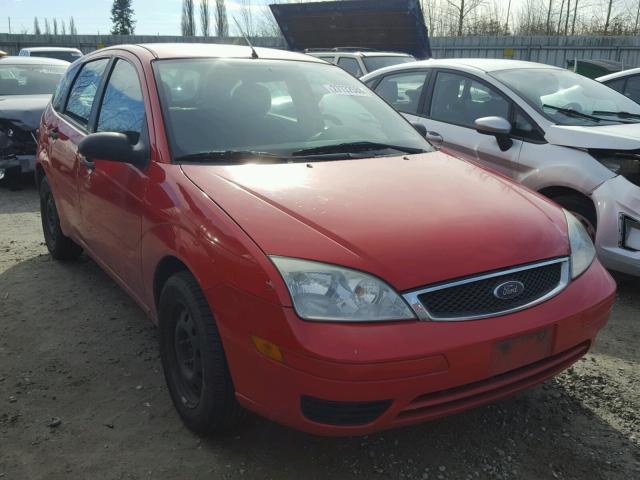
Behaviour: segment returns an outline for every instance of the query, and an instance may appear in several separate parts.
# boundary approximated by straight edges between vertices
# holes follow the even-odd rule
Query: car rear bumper
[[[609,269],[633,275],[640,276],[640,240],[636,239],[640,237],[640,187],[633,184],[620,175],[605,182],[592,193],[592,198],[596,207],[598,219],[596,242],[598,256],[603,265]],[[638,226],[631,240],[625,235],[625,225],[636,221]]]
[[[266,318],[275,308],[244,297],[243,308],[250,319],[245,328],[231,327],[230,318],[218,319],[238,398],[245,407],[273,420],[303,431],[321,435],[340,436],[359,435],[433,419],[478,406],[518,392],[557,374],[585,354],[609,316],[615,293],[615,283],[597,261],[588,270],[556,297],[531,309],[500,317],[464,322],[405,322],[393,324],[342,325],[300,321],[291,310],[279,307],[285,318]],[[279,346],[283,354],[283,362],[274,361],[258,353],[249,338],[255,334]],[[282,319],[293,328],[279,333],[277,325]],[[230,295],[242,297],[239,292],[226,292]]]
[[[5,174],[3,173],[11,168],[19,167],[21,173],[29,173],[35,171],[35,155],[18,155],[7,158],[5,157],[0,157],[0,173]]]

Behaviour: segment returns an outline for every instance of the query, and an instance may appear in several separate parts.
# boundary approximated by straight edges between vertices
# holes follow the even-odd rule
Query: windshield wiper
[[[593,111],[592,113],[595,115],[605,115],[616,116],[623,119],[640,119],[640,114],[636,114],[624,111]]]
[[[412,147],[373,142],[365,141],[360,141],[358,142],[352,142],[328,145],[294,151],[291,155],[295,157],[317,155],[336,153],[347,153],[368,151],[375,150],[391,149],[410,154],[422,153],[426,152],[424,149]]]
[[[216,150],[214,151],[206,151],[182,155],[175,158],[175,161],[181,162],[198,161],[207,161],[214,162],[218,161],[227,162],[235,162],[266,159],[272,161],[292,161],[289,157],[279,155],[270,153],[250,150]]]
[[[602,121],[603,119],[592,115],[586,114],[577,110],[566,108],[554,106],[553,105],[543,104],[541,108],[549,108],[554,110],[565,115],[570,116],[589,119],[598,122]]]

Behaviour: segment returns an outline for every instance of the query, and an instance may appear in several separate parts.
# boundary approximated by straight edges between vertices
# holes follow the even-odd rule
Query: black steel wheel
[[[174,275],[167,280],[161,292],[158,308],[160,353],[165,377],[172,400],[185,425],[196,433],[204,435],[223,430],[235,424],[242,416],[243,412],[235,397],[235,391],[219,332],[208,304],[196,280],[189,272],[183,271]]]
[[[82,254],[82,248],[71,239],[63,234],[60,225],[60,221],[54,198],[47,178],[46,177],[41,180],[39,187],[40,199],[41,220],[45,242],[48,250],[54,259],[61,260],[71,260],[76,259]]]

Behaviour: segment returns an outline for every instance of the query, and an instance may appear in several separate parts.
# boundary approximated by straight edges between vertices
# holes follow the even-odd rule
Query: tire
[[[159,333],[160,353],[165,377],[172,400],[185,425],[194,432],[200,435],[207,435],[225,430],[234,425],[243,417],[243,411],[235,397],[235,392],[222,343],[214,318],[207,302],[195,278],[188,272],[179,272],[168,279],[161,292],[159,304]]]
[[[76,259],[82,254],[82,248],[70,238],[64,235],[61,229],[55,200],[51,191],[48,180],[45,176],[41,182],[39,187],[41,218],[43,232],[46,245],[49,252],[54,259],[63,261]]]
[[[597,230],[597,215],[594,207],[590,200],[576,195],[566,194],[568,195],[559,195],[551,199],[573,214],[584,226],[592,240],[594,242]]]

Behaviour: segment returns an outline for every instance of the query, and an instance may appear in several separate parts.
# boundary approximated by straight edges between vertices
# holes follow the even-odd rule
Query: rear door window
[[[637,103],[640,103],[640,76],[636,75],[628,78],[626,82],[624,93],[626,96]]]
[[[420,72],[408,72],[385,76],[375,89],[376,93],[401,112],[410,113],[414,114],[418,112],[419,102],[428,71],[422,71]]]
[[[109,61],[107,58],[104,58],[86,63],[82,68],[75,81],[71,90],[65,111],[71,118],[84,125],[87,125],[95,97],[105,69]]]
[[[358,62],[356,59],[348,57],[339,57],[337,64],[339,66],[354,76],[358,77],[362,76],[362,72]]]
[[[140,84],[136,70],[128,61],[118,59],[107,82],[103,99],[98,117],[97,131],[102,131],[126,133],[134,143],[137,143],[143,128],[143,124],[145,117],[144,103]]]

